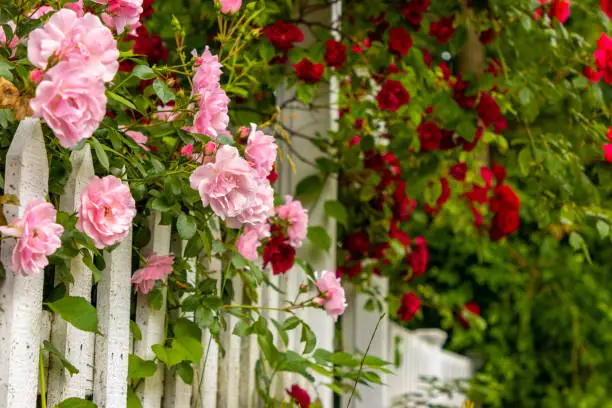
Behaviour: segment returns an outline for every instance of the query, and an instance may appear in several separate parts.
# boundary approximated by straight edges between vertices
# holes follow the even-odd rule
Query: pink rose
[[[110,26],[114,26],[119,34],[123,32],[126,26],[130,25],[132,26],[139,25],[140,16],[143,10],[142,6],[143,0],[92,0],[99,4],[107,4],[106,14],[102,16],[105,23]]]
[[[214,90],[205,89],[200,92],[199,109],[194,118],[194,125],[188,129],[191,132],[206,135],[214,139],[220,135],[231,136],[227,130],[229,123],[228,109],[229,99],[226,94],[220,87]]]
[[[94,176],[90,180],[87,186],[81,195],[81,200],[79,212],[79,218],[76,226],[78,230],[85,233],[91,238],[98,250],[120,242],[127,236],[132,226],[132,221],[136,214],[135,202],[128,186],[124,184],[117,177],[109,176],[101,178]]]
[[[64,8],[70,9],[71,10],[75,12],[79,17],[83,17],[84,15],[83,0],[77,0],[79,1],[64,4]]]
[[[6,32],[5,34],[4,28],[0,26],[0,47],[7,47],[12,50],[12,56],[14,56],[16,48],[20,41],[15,32],[16,28],[14,21],[10,21],[6,24],[12,29],[12,37],[10,41],[7,41]]]
[[[158,106],[157,107],[157,113],[155,114],[157,119],[162,121],[171,122],[175,120],[179,115],[179,113],[177,113],[173,112],[175,106],[171,105],[167,105],[161,106],[162,105]]]
[[[48,203],[41,199],[33,199],[28,204],[22,218],[15,221],[9,225],[0,227],[0,233],[17,238],[17,242],[13,251],[11,268],[14,272],[27,276],[36,275],[42,272],[48,261],[47,257],[53,254],[61,245],[61,236],[64,230],[62,226],[55,223],[56,217],[56,211],[52,204]]]
[[[345,291],[341,284],[341,279],[336,277],[335,273],[327,271],[323,271],[321,276],[317,280],[315,284],[321,293],[321,297],[315,298],[315,302],[323,306],[329,315],[333,317],[334,321],[336,321],[339,315],[343,314],[347,305],[345,295]]]
[[[237,248],[239,253],[245,258],[250,261],[256,261],[258,258],[258,254],[257,250],[261,245],[260,240],[265,238],[270,237],[270,227],[268,223],[263,223],[256,226],[247,225],[237,241]]]
[[[197,68],[193,80],[192,95],[198,94],[204,90],[217,90],[220,86],[220,80],[222,73],[221,69],[222,67],[218,60],[218,56],[212,54],[207,46],[201,57],[198,57],[195,64]]]
[[[164,280],[173,272],[174,255],[163,256],[159,256],[154,253],[146,259],[146,265],[142,268],[136,271],[132,277],[131,281],[134,286],[134,291],[143,294],[148,294],[154,286],[156,280]]]
[[[217,151],[214,162],[207,163],[197,168],[190,177],[191,187],[199,192],[204,207],[210,205],[214,212],[223,220],[239,216],[250,205],[258,186],[257,180],[253,171],[246,160],[241,157],[235,147],[224,145]]]
[[[274,137],[266,135],[261,131],[257,131],[257,128],[255,124],[251,124],[251,132],[248,138],[245,151],[245,155],[250,164],[256,171],[259,177],[264,178],[272,171],[277,155],[277,146]]]
[[[148,140],[147,136],[142,133],[142,132],[137,131],[133,131],[127,130],[126,126],[119,126],[119,130],[123,132],[146,151],[150,151],[149,147],[146,144]]]
[[[49,71],[37,87],[35,97],[30,102],[34,117],[43,117],[47,125],[51,128],[63,147],[71,148],[77,145],[80,140],[91,137],[105,116],[107,99],[105,95],[105,88],[103,82],[90,74],[85,67],[77,63],[61,62]]]
[[[307,211],[302,206],[300,201],[294,201],[291,196],[287,195],[285,198],[285,204],[277,207],[276,212],[279,218],[283,220],[287,220],[289,223],[287,234],[290,243],[293,247],[298,248],[302,245],[302,241],[306,238],[308,225],[308,218]]]
[[[221,4],[221,12],[226,14],[230,13],[234,13],[238,11],[240,8],[242,4],[242,0],[219,0]]]
[[[98,77],[107,82],[112,80],[118,69],[118,61],[119,53],[116,42],[110,30],[101,23],[98,17],[88,13],[81,18],[73,11],[68,9],[62,9],[54,14],[43,27],[35,30],[30,34],[28,42],[28,58],[33,65],[43,70],[47,68],[48,64],[60,61],[81,61],[82,69],[90,77]],[[52,61],[48,61],[50,57],[54,57]]]
[[[265,179],[259,180],[254,194],[243,211],[235,217],[226,218],[226,226],[233,228],[239,228],[244,224],[256,225],[266,222],[268,218],[274,215],[274,192],[269,182]]]
[[[45,15],[54,11],[56,11],[50,6],[46,5],[42,5],[42,6],[35,7],[32,11],[27,17],[34,20],[39,19]]]

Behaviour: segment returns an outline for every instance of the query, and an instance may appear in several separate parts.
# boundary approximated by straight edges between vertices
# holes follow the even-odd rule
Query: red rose
[[[324,64],[316,64],[311,61],[307,58],[303,58],[300,62],[295,64],[294,67],[295,68],[297,77],[303,81],[310,84],[314,84],[318,82],[322,79],[325,68]]]
[[[401,300],[401,304],[397,311],[397,315],[401,321],[409,321],[413,319],[419,310],[421,306],[421,302],[419,298],[413,292],[403,294]]]
[[[607,84],[612,84],[612,39],[604,33],[602,33],[600,38],[597,43],[598,49],[594,52],[595,61],[595,65],[598,71],[602,76],[604,80]]]
[[[477,95],[467,95],[470,83],[469,81],[463,81],[461,74],[458,74],[456,82],[453,85],[454,97],[456,101],[462,108],[469,109],[473,108],[475,106],[477,99]]]
[[[432,59],[431,55],[428,49],[423,49],[422,48],[421,53],[422,51],[423,61],[428,68],[430,68],[431,67]]]
[[[288,52],[294,47],[295,43],[301,43],[304,39],[304,35],[300,28],[293,24],[282,20],[280,20],[265,28],[266,37],[271,44],[276,48],[284,52]]]
[[[162,61],[166,61],[168,57],[168,50],[164,45],[161,37],[157,35],[151,36],[144,25],[142,25],[137,28],[135,36],[128,35],[126,39],[135,41],[133,47],[134,54],[147,56],[148,64],[154,64]]]
[[[548,15],[551,20],[556,19],[562,24],[566,22],[569,17],[570,13],[570,0],[552,0],[552,2],[550,5]],[[548,1],[540,1],[540,3],[544,3]]]
[[[352,260],[349,258],[344,265],[338,267],[336,273],[337,277],[347,276],[352,279],[359,275],[362,271],[361,262]]]
[[[585,76],[589,81],[593,83],[597,83],[601,80],[602,74],[601,72],[597,72],[590,66],[584,66],[582,72],[583,76]]]
[[[495,35],[495,31],[492,29],[487,29],[489,30],[482,31],[479,36],[479,39],[482,44],[485,45],[492,43],[493,40]]]
[[[455,164],[451,167],[450,172],[451,176],[457,180],[462,182],[465,181],[466,175],[468,168],[467,163],[463,162]]]
[[[435,122],[430,121],[428,122],[423,122],[418,126],[417,131],[419,136],[420,144],[421,151],[425,152],[430,151],[439,150],[442,137],[442,132]]]
[[[347,60],[347,48],[344,44],[333,39],[329,39],[326,43],[326,49],[324,59],[328,66],[333,68],[340,69]]]
[[[463,140],[462,138],[458,138],[452,130],[442,129],[442,138],[440,144],[440,149],[444,151],[448,151],[456,148],[459,144],[458,142]]]
[[[503,73],[503,68],[500,62],[496,59],[492,59],[492,60],[486,69],[485,72],[493,74],[496,77]]]
[[[601,0],[600,5],[602,10],[608,17],[608,18],[612,19],[612,0]]]
[[[153,15],[154,11],[153,6],[153,4],[155,0],[143,0],[142,4],[142,8],[143,10],[140,16],[140,20],[142,23],[143,19],[144,19],[149,17]]]
[[[309,408],[311,404],[310,398],[307,392],[296,384],[294,384],[291,388],[286,390],[287,394],[298,404],[300,408]]]
[[[412,39],[410,35],[406,29],[402,27],[397,28],[391,28],[389,36],[389,42],[388,46],[390,51],[395,54],[402,56],[405,56],[409,51],[412,46]]]
[[[278,174],[276,170],[276,165],[275,165],[270,173],[268,174],[267,179],[272,185],[276,182],[278,178]]]
[[[388,265],[390,263],[388,259],[387,260],[386,252],[390,247],[389,243],[387,242],[382,242],[384,243],[377,244],[372,250],[371,254],[373,258],[377,259],[383,263],[384,265]]]
[[[450,68],[446,62],[440,62],[438,65],[438,66],[442,72],[443,78],[446,81],[448,81],[452,75],[451,69]]]
[[[356,231],[347,236],[344,240],[343,247],[352,254],[362,256],[368,253],[370,248],[370,239],[368,233],[365,231]]]
[[[386,80],[377,96],[378,106],[383,110],[387,110],[391,112],[396,112],[401,107],[409,103],[410,99],[410,96],[408,92],[400,82],[395,80]]]
[[[518,211],[520,207],[520,199],[517,194],[513,191],[511,187],[502,184],[495,187],[494,192],[494,196],[491,200],[490,206],[491,210],[495,212],[499,212],[511,210]]]
[[[605,144],[602,146],[604,153],[604,158],[607,162],[612,163],[612,143],[607,143],[609,144]]]
[[[399,241],[404,247],[406,247],[410,246],[411,240],[409,236],[406,232],[400,230],[397,225],[397,220],[392,220],[389,233],[389,238],[395,240]]]
[[[492,225],[490,231],[490,236],[492,240],[496,241],[517,231],[520,225],[520,217],[518,211],[514,210],[503,210],[503,211],[496,213],[492,221]]]
[[[476,129],[474,139],[470,142],[469,143],[466,139],[462,138],[460,140],[463,145],[462,150],[468,152],[469,152],[473,151],[482,137],[484,132],[484,128],[480,126]]]
[[[480,306],[475,302],[469,302],[464,305],[463,310],[459,313],[458,314],[458,319],[462,327],[466,328],[470,327],[468,320],[465,318],[466,314],[470,314],[470,313],[477,316],[480,316]]]
[[[272,265],[273,275],[284,274],[293,266],[296,253],[296,251],[294,247],[290,245],[283,235],[275,235],[268,243],[264,249],[263,253],[264,269],[270,262]]]
[[[499,122],[503,119],[499,106],[495,100],[490,94],[481,91],[479,102],[476,109],[479,117],[482,121],[486,127]]]
[[[416,237],[412,246],[411,247],[412,251],[409,255],[407,259],[408,262],[411,266],[414,275],[418,277],[422,276],[427,269],[429,255],[427,245],[425,238],[421,237]]]
[[[406,183],[402,180],[398,180],[396,188],[394,192],[394,197],[393,216],[397,219],[402,222],[408,221],[410,217],[416,208],[417,204],[416,200],[411,199],[407,197],[406,192]]]
[[[374,31],[369,33],[367,38],[372,42],[377,41],[383,43],[383,36],[385,32],[390,26],[389,22],[385,20],[385,15],[384,13],[376,18],[370,18],[371,24],[375,27]]]
[[[449,184],[447,178],[440,178],[440,182],[442,189],[441,193],[436,202],[436,206],[432,207],[426,203],[425,206],[425,211],[429,214],[433,216],[437,215],[440,211],[445,203],[449,200],[451,192]]]
[[[450,17],[443,17],[439,20],[431,23],[430,28],[429,35],[437,39],[439,43],[445,43],[449,41],[452,37],[455,31],[455,29],[453,25],[454,21],[454,16]]]
[[[422,20],[422,14],[427,11],[430,5],[430,0],[412,0],[405,4],[402,8],[402,14],[406,21],[416,29],[420,29],[420,24]]]

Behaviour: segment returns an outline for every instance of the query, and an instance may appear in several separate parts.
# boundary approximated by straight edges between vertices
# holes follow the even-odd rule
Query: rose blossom
[[[12,33],[12,37],[10,41],[7,41],[6,32],[5,34],[4,28],[0,26],[0,47],[7,47],[12,50],[12,56],[14,56],[16,47],[17,47],[20,41],[16,34],[15,29],[16,31],[16,26],[13,21],[9,21],[7,24],[11,29]]]
[[[265,134],[261,131],[258,131],[256,124],[251,124],[251,132],[248,138],[245,151],[245,155],[249,163],[255,170],[258,176],[264,179],[272,170],[277,157],[277,146],[274,137]]]
[[[134,291],[143,294],[148,294],[154,286],[156,280],[164,280],[173,272],[174,255],[171,254],[167,256],[159,256],[154,253],[146,259],[146,265],[142,268],[136,271],[132,277],[131,283],[134,285]]]
[[[87,186],[82,193],[78,220],[76,228],[90,237],[98,249],[102,249],[108,246],[113,245],[123,240],[128,234],[132,226],[132,221],[136,214],[135,202],[131,194],[129,187],[124,184],[117,177],[109,176],[101,178],[94,176],[90,180]]]
[[[242,4],[242,0],[219,0],[221,4],[221,12],[226,14],[230,13],[231,14],[237,12],[240,8]]]
[[[612,19],[612,0],[601,0],[600,5],[600,6],[602,10],[608,17],[608,18]]]
[[[107,14],[103,15],[103,19],[106,24],[110,26],[114,26],[119,34],[122,33],[127,25],[137,26],[139,23],[140,16],[143,10],[142,7],[142,0],[92,0],[99,4],[107,4]]]
[[[449,41],[452,37],[455,31],[454,24],[454,16],[449,17],[443,17],[436,21],[431,23],[430,28],[429,35],[437,39],[439,43],[443,44]]]
[[[294,384],[291,388],[286,390],[287,394],[299,405],[299,408],[309,408],[311,404],[311,400],[309,395],[308,395],[307,391],[298,386],[299,385]]]
[[[43,117],[48,126],[52,129],[62,146],[69,148],[74,147],[80,140],[91,137],[105,116],[107,99],[105,95],[105,88],[103,82],[90,75],[85,67],[74,62],[62,62],[49,71],[37,88],[35,97],[29,102],[35,117]]]
[[[214,162],[207,163],[197,168],[190,177],[191,187],[199,192],[204,207],[210,205],[214,212],[224,220],[238,216],[249,207],[258,187],[257,180],[253,171],[246,160],[240,157],[238,150],[232,146],[224,145],[217,151]]]
[[[612,40],[609,36],[604,33],[602,33],[597,43],[598,49],[594,52],[595,61],[595,65],[598,71],[602,76],[604,80],[607,84],[612,84]]]
[[[260,240],[270,236],[270,227],[268,223],[263,223],[256,226],[247,225],[237,241],[237,249],[242,256],[251,261],[256,261],[258,257],[257,249],[261,246]]]
[[[221,135],[229,136],[227,129],[229,124],[228,105],[230,101],[226,94],[221,88],[211,90],[207,89],[201,90],[199,104],[199,109],[194,118],[194,125],[188,130],[194,133],[206,135],[213,139]]]
[[[198,57],[195,64],[197,68],[193,80],[192,94],[194,95],[199,93],[203,90],[214,90],[219,88],[220,79],[222,74],[222,65],[219,63],[218,56],[212,54],[207,46],[202,55],[203,56]]]
[[[307,58],[303,58],[299,63],[294,64],[294,69],[295,67],[297,77],[301,80],[307,83],[312,84],[318,83],[322,78],[325,70],[325,66],[319,63],[317,64],[314,63]]]
[[[263,179],[264,180],[259,180],[253,196],[251,197],[243,211],[235,217],[230,217],[226,219],[226,226],[230,228],[239,228],[244,224],[257,225],[264,222],[269,218],[274,215],[274,191],[267,180]]]
[[[307,211],[302,206],[301,202],[297,200],[294,201],[290,195],[285,195],[285,204],[278,206],[276,210],[278,217],[282,220],[288,221],[289,225],[287,231],[287,235],[290,243],[293,247],[298,248],[302,245],[302,241],[306,238],[308,225],[308,216]]]
[[[266,37],[271,44],[276,48],[284,52],[287,52],[294,48],[295,44],[304,41],[304,35],[300,28],[292,23],[282,20],[278,20],[272,25],[266,27],[265,29]]]
[[[13,251],[11,269],[16,273],[26,276],[36,275],[42,272],[48,261],[47,257],[53,254],[61,245],[61,236],[64,230],[62,226],[55,223],[56,217],[56,211],[52,204],[48,203],[41,199],[33,199],[27,204],[23,217],[5,226],[0,226],[0,233],[17,238],[17,242]]]
[[[274,275],[284,274],[293,266],[295,258],[296,252],[295,248],[289,244],[282,232],[277,232],[267,244],[263,251],[264,269],[270,262],[272,266],[272,270]]]
[[[321,293],[322,296],[314,299],[314,302],[322,305],[330,316],[332,316],[334,321],[337,321],[338,316],[344,313],[347,304],[345,295],[345,291],[341,284],[341,279],[336,277],[335,273],[327,271],[323,271],[321,275],[317,280],[315,284]]]
[[[389,36],[389,41],[388,45],[391,52],[400,56],[405,56],[409,51],[413,44],[412,39],[408,31],[402,27],[397,28],[391,28]]]
[[[329,67],[339,69],[343,66],[347,59],[347,46],[340,42],[333,39],[329,39],[326,43],[326,49],[324,57],[325,61]]]
[[[408,104],[410,100],[410,96],[408,92],[404,87],[401,82],[394,80],[386,80],[376,98],[379,106],[381,110],[387,110],[391,112],[395,112],[404,105]]]
[[[54,14],[43,27],[35,30],[30,34],[28,42],[28,58],[33,65],[41,69],[46,69],[49,63],[66,60],[71,61],[77,60],[83,63],[82,69],[90,77],[98,77],[108,82],[112,80],[118,69],[118,61],[119,53],[116,42],[110,30],[101,23],[98,17],[88,13],[80,19],[74,11],[67,9],[62,9]],[[49,62],[50,57],[55,59]]]
[[[145,150],[147,151],[151,150],[146,145],[146,144],[148,140],[147,136],[142,133],[142,132],[137,131],[133,131],[127,130],[126,126],[119,126],[119,130],[123,132],[124,133]]]
[[[466,303],[463,308],[463,310],[458,313],[458,319],[460,323],[463,328],[469,328],[470,326],[469,322],[467,318],[470,314],[476,316],[480,316],[480,307],[478,303],[472,301]]]
[[[398,308],[397,313],[398,316],[401,321],[409,321],[413,319],[418,311],[419,311],[421,306],[421,302],[414,292],[410,292],[402,295],[400,307]]]

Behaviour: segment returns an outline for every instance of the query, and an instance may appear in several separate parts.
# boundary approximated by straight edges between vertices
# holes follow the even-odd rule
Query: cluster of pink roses
[[[106,110],[105,82],[111,81],[117,72],[119,53],[116,42],[110,30],[104,26],[98,17],[88,13],[81,15],[72,10],[64,8],[53,15],[44,26],[33,31],[28,39],[28,57],[31,63],[40,70],[33,73],[33,77],[40,81],[37,88],[35,97],[30,102],[35,117],[43,117],[48,126],[53,130],[61,145],[68,148],[74,147],[80,140],[91,137],[104,117]]]
[[[114,176],[107,176],[103,178],[93,177],[88,183],[81,196],[77,229],[90,237],[97,248],[101,249],[119,242],[125,238],[131,228],[133,219],[136,214],[135,202],[131,195],[129,188]],[[17,238],[17,242],[12,255],[12,268],[14,272],[24,275],[33,275],[41,273],[48,262],[47,257],[53,254],[61,245],[61,236],[64,230],[62,226],[55,223],[56,211],[53,205],[40,199],[35,199],[30,201],[26,207],[23,217],[6,226],[0,226],[0,233]]]

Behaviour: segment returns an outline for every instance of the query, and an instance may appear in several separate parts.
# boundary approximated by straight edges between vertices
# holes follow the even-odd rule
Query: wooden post
[[[136,321],[142,332],[142,339],[134,342],[134,353],[141,358],[148,360],[154,359],[155,355],[151,347],[156,344],[161,344],[165,341],[166,287],[162,287],[162,306],[158,311],[150,308],[148,295],[138,294],[137,298]],[[144,250],[147,256],[155,253],[160,256],[168,255],[170,249],[171,225],[160,225],[161,216],[159,212],[153,211],[149,219],[151,234],[151,238]],[[163,391],[163,382],[164,372],[162,366],[158,364],[156,372],[153,376],[146,378],[136,391],[143,408],[160,408]]]
[[[72,376],[68,374],[59,360],[55,358],[50,359],[48,405],[55,406],[65,399],[72,397],[84,398],[93,393],[93,370],[94,334],[82,331],[60,319],[56,319],[52,327],[51,341],[79,371]],[[73,151],[71,155],[72,173],[65,188],[64,194],[60,200],[60,209],[68,214],[79,210],[81,194],[94,174],[93,163],[89,144],[85,144],[81,151]],[[79,296],[91,301],[92,272],[85,266],[80,255],[71,260],[70,270],[75,282],[69,289],[70,296]]]
[[[36,406],[40,346],[41,336],[42,297],[44,273],[28,277],[17,275],[11,268],[11,259],[16,240],[10,239],[2,242],[1,257],[6,273],[6,277],[0,289],[0,408],[27,408]],[[7,221],[11,222],[22,216],[28,203],[34,199],[47,199],[49,170],[41,126],[38,119],[26,118],[20,124],[7,153],[5,177],[5,194],[16,195],[20,202],[19,206],[5,205],[4,211]]]

